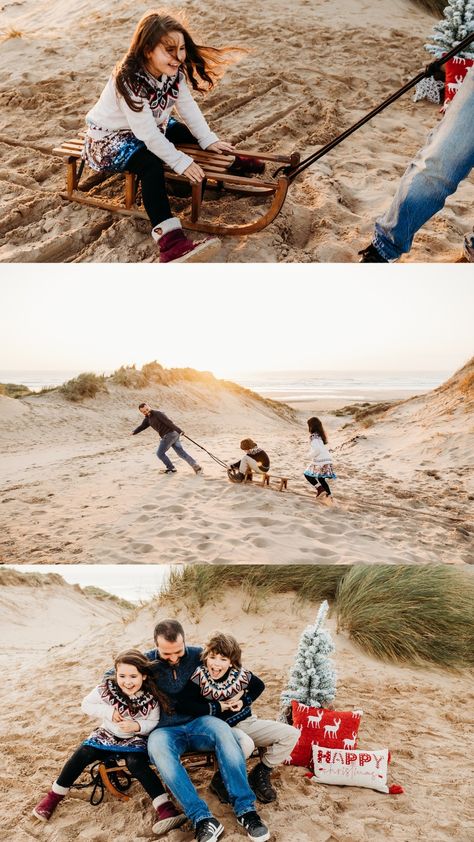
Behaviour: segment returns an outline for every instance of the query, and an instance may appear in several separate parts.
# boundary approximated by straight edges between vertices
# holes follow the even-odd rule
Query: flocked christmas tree
[[[425,48],[437,58],[440,58],[467,36],[474,31],[474,0],[448,0],[444,13],[444,19],[434,26],[432,39],[433,43],[426,44]],[[467,48],[459,54],[459,58],[474,59],[474,41]]]
[[[323,627],[328,611],[328,604],[325,600],[321,605],[314,625],[308,626],[302,634],[294,664],[290,671],[288,685],[281,695],[282,716],[286,716],[290,709],[291,701],[295,700],[303,704],[319,708],[328,706],[334,700],[336,692],[336,673],[332,662],[329,656],[334,652],[334,645],[329,631]]]
[[[433,30],[432,43],[426,44],[425,48],[438,60],[468,35],[474,31],[474,0],[449,0],[444,10],[444,19],[437,23]],[[469,46],[444,64],[444,104],[443,111],[456,94],[468,70],[474,59],[474,41]],[[422,80],[417,84],[414,101],[426,98],[433,102],[439,102],[443,83],[439,78],[430,77]]]

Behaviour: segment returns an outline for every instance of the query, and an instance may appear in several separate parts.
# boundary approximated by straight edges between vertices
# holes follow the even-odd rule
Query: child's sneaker
[[[238,823],[246,830],[249,839],[253,842],[266,842],[270,837],[270,832],[259,816],[254,810],[246,813],[237,819]]]
[[[317,499],[321,497],[323,495],[327,497],[328,496],[327,492],[322,486],[318,486],[316,490],[316,497]]]
[[[159,835],[166,833],[173,828],[177,827],[184,823],[187,819],[185,814],[179,812],[171,801],[166,801],[158,806],[156,809],[156,816],[157,820],[152,829],[154,833]]]
[[[159,263],[182,262],[207,262],[219,251],[221,243],[219,239],[215,237],[209,237],[203,240],[195,242],[188,239],[181,228],[177,228],[162,235],[159,240],[159,246],[160,254]]]
[[[220,837],[224,830],[223,826],[215,817],[210,817],[197,822],[195,829],[195,838],[196,842],[214,842]]]
[[[32,812],[35,817],[43,821],[48,821],[59,803],[65,796],[61,794],[58,794],[50,790],[47,794],[36,806]]]

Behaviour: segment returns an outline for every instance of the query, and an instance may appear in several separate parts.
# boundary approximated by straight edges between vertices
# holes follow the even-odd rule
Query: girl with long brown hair
[[[92,763],[112,757],[116,759],[125,758],[130,772],[141,784],[151,798],[156,814],[153,832],[162,834],[186,821],[186,816],[177,810],[169,798],[159,778],[149,765],[146,736],[156,727],[160,717],[160,708],[169,713],[170,707],[167,697],[157,689],[151,674],[151,664],[141,652],[132,649],[118,655],[114,664],[114,675],[106,679],[83,699],[81,708],[84,713],[100,720],[100,724],[76,750],[65,764],[51,789],[33,810],[33,815],[46,822],[85,768]]]
[[[331,497],[331,491],[327,479],[337,479],[333,466],[331,455],[327,447],[328,439],[322,423],[318,417],[312,417],[307,421],[310,438],[310,462],[304,473],[305,478],[315,489],[317,498],[327,497]]]
[[[195,243],[185,236],[179,219],[172,214],[165,185],[164,164],[193,183],[200,182],[204,176],[202,168],[188,155],[176,148],[176,144],[198,144],[202,148],[218,153],[233,152],[231,144],[220,140],[211,130],[189,90],[204,91],[212,89],[230,58],[233,48],[220,49],[196,44],[186,28],[179,20],[166,13],[149,11],[139,21],[127,52],[110,77],[97,103],[86,115],[88,127],[83,154],[89,165],[97,171],[130,171],[136,174],[141,182],[143,204],[151,222],[153,239],[159,244],[160,262],[174,262],[207,260],[221,247],[218,238],[208,238]],[[173,109],[177,111],[183,123],[171,117]]]

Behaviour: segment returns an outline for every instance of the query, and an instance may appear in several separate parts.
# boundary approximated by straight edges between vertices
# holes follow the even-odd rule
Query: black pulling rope
[[[365,116],[355,124],[294,167],[288,166],[281,167],[272,175],[286,174],[291,182],[307,168],[317,161],[379,113],[413,87],[424,78],[431,76],[444,64],[474,41],[474,31],[462,40],[445,55],[431,63],[421,72]]]
[[[182,436],[187,439],[191,442],[196,446],[205,452],[216,462],[222,467],[228,470],[229,468],[229,464],[222,461],[203,446],[198,443],[188,436],[182,432]]]

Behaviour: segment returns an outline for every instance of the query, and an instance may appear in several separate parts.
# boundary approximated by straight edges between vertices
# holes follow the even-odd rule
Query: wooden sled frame
[[[254,233],[265,228],[277,217],[285,201],[291,179],[288,175],[281,174],[274,181],[260,176],[240,176],[227,173],[234,160],[233,155],[208,152],[197,146],[179,145],[179,149],[192,157],[204,170],[206,177],[201,183],[191,185],[191,215],[182,219],[183,228],[211,234],[237,236]],[[120,204],[116,200],[92,196],[80,189],[79,184],[84,167],[84,162],[81,158],[84,132],[75,138],[63,142],[61,146],[53,148],[53,153],[66,159],[66,192],[59,195],[70,201],[123,215],[139,218],[148,219],[146,212],[136,204],[137,186],[137,178],[133,173],[125,171],[124,203]],[[250,222],[240,224],[214,223],[200,219],[205,189],[212,186],[221,189],[240,190],[250,195],[267,196],[272,197],[270,205],[264,214]],[[294,169],[300,161],[300,154],[295,152],[288,156],[238,150],[238,154],[244,157],[257,157],[263,160],[287,165]],[[186,177],[175,173],[165,167],[165,174],[168,180],[191,184]]]
[[[271,487],[270,483],[272,479],[278,484],[276,489],[280,492],[287,490],[288,484],[288,478],[267,473],[259,473],[248,471],[245,476],[244,482],[252,482],[256,485]]]
[[[101,779],[107,792],[116,798],[122,801],[126,801],[130,800],[131,796],[117,789],[110,778],[111,774],[121,772],[132,776],[125,762],[112,767],[105,764],[102,760],[97,768]],[[217,770],[217,762],[214,752],[208,752],[200,753],[196,752],[182,754],[182,759],[185,763],[188,769],[212,767],[213,771]]]

